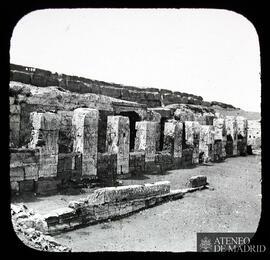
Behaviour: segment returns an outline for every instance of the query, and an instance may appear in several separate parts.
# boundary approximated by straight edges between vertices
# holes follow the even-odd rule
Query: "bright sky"
[[[16,26],[11,39],[10,62],[17,64],[45,69],[55,72],[128,85],[160,88],[200,95],[207,101],[221,101],[249,111],[260,111],[260,54],[258,37],[255,29],[251,22],[241,15],[227,10],[193,9],[71,9],[47,9],[33,12],[23,17]]]

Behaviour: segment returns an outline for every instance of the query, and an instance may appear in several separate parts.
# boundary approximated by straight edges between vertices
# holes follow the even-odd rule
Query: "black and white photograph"
[[[19,242],[34,250],[48,252],[164,252],[263,252],[268,249],[262,244],[252,244],[252,238],[258,229],[262,208],[261,129],[261,57],[259,37],[254,24],[242,14],[227,9],[193,8],[50,8],[32,11],[23,16],[14,27],[10,41],[9,126],[9,174],[11,222]]]

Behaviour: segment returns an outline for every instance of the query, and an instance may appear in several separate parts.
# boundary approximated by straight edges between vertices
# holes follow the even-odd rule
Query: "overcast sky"
[[[192,9],[86,9],[47,9],[33,12],[23,17],[16,26],[11,39],[10,62],[17,64],[45,69],[55,72],[141,87],[151,87],[160,88],[200,95],[207,101],[221,101],[249,111],[260,111],[260,54],[258,37],[254,26],[242,15],[226,10]]]

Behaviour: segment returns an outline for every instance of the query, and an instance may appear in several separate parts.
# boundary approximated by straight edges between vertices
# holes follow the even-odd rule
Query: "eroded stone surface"
[[[32,137],[28,147],[34,149],[38,148],[40,153],[39,164],[38,177],[53,177],[57,176],[58,152],[58,142],[60,123],[60,119],[59,115],[49,112],[41,113],[35,112],[30,113],[30,120],[32,127]]]
[[[247,145],[253,146],[252,147],[252,149],[256,150],[261,148],[261,124],[259,120],[248,120],[247,127],[248,127],[247,140]]]
[[[163,149],[165,150],[169,150],[175,158],[181,158],[182,156],[182,151],[183,131],[183,123],[175,120],[176,121],[166,122],[165,121],[164,132],[164,145]]]
[[[200,129],[200,136],[199,149],[200,155],[202,152],[202,161],[206,163],[206,162],[215,160],[214,159],[214,136],[215,132],[214,131],[214,127],[210,125],[202,125]]]
[[[73,151],[82,153],[82,177],[88,177],[92,175],[97,175],[97,149],[98,127],[98,112],[96,109],[84,108],[79,108],[74,110],[72,121],[72,125],[74,130],[74,136]]]
[[[135,145],[135,149],[133,149],[137,152],[144,151],[145,153],[145,161],[148,162],[152,162],[155,160],[156,144],[156,136],[157,122],[141,121],[137,122],[136,123],[136,130],[137,130],[136,134]]]
[[[107,136],[106,141],[107,151],[110,153],[116,153],[117,155],[117,174],[125,174],[129,173],[129,158],[130,138],[129,117],[119,116],[108,116],[107,129]]]
[[[208,184],[207,183],[207,177],[203,175],[196,175],[198,176],[193,176],[189,179],[188,184],[187,186],[193,188],[194,188]]]

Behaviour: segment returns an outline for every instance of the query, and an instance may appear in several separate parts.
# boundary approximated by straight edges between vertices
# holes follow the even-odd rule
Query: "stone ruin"
[[[79,78],[73,79],[66,77],[64,86],[63,77],[54,78],[41,76],[25,69],[24,71],[12,71],[10,86],[10,172],[11,190],[17,193],[31,191],[40,194],[49,194],[61,189],[70,182],[83,183],[103,182],[112,185],[116,179],[129,177],[133,175],[154,174],[162,174],[168,170],[188,167],[202,163],[221,161],[230,156],[246,155],[249,147],[259,148],[260,128],[259,124],[241,117],[219,117],[208,104],[180,103],[173,104],[168,101],[176,102],[171,92],[162,91],[157,92],[167,97],[167,104],[162,104],[155,101],[156,96],[145,91],[138,94],[143,102],[130,101],[123,98],[124,88],[98,85],[102,83],[84,81]],[[116,90],[121,92],[117,98],[113,97]],[[71,82],[77,86],[71,92]],[[150,106],[145,105],[149,101]]]

